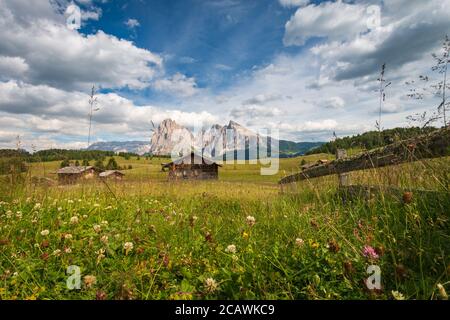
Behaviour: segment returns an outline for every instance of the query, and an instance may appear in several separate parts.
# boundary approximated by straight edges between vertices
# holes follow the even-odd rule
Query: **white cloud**
[[[284,45],[303,45],[309,38],[316,37],[325,37],[331,40],[337,39],[341,40],[353,35],[357,35],[367,29],[367,19],[366,6],[357,4],[349,4],[339,1],[335,2],[325,2],[318,5],[313,4],[298,9],[285,26],[286,31],[284,39]]]
[[[320,104],[325,108],[330,109],[337,109],[341,108],[345,106],[345,102],[341,97],[337,96],[323,100]]]
[[[303,6],[307,5],[310,1],[311,0],[279,0],[279,3],[284,7],[294,7]]]
[[[140,26],[140,24],[138,20],[137,19],[133,19],[132,18],[128,19],[125,23],[125,24],[128,28],[133,29],[139,26]]]
[[[81,89],[85,90],[94,83],[106,88],[114,88],[129,87],[138,89],[148,87],[151,80],[162,70],[162,57],[147,50],[136,47],[132,42],[114,37],[101,31],[90,35],[83,35],[74,30],[68,29],[61,18],[53,12],[49,2],[39,1],[34,9],[36,16],[32,17],[29,8],[35,5],[20,6],[22,1],[17,2],[6,0],[0,0],[0,55],[22,58],[28,64],[29,68],[25,81],[36,84],[47,84],[55,87],[69,89]]]
[[[240,107],[234,108],[230,111],[230,115],[232,118],[251,119],[253,120],[263,118],[273,117],[277,116],[281,114],[281,112],[278,108],[268,107],[257,105],[245,105]]]
[[[176,73],[171,77],[164,79],[157,80],[154,84],[154,88],[159,91],[163,91],[168,93],[183,97],[189,97],[195,95],[198,91],[196,82],[194,77],[189,78],[180,73]]]
[[[19,57],[14,57],[0,56],[0,80],[4,79],[17,78],[22,78],[29,68],[28,65],[23,58]]]

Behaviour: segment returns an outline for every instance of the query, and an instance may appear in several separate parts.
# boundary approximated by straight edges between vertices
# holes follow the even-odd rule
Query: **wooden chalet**
[[[56,173],[57,173],[59,183],[66,184],[75,183],[81,180],[85,180],[94,179],[97,175],[98,169],[92,166],[70,166],[59,169]]]
[[[169,175],[168,176],[169,180],[184,180],[182,179],[201,180],[218,179],[218,168],[222,166],[218,164],[212,160],[200,155],[195,153],[191,153],[191,154],[180,158],[176,160],[169,163],[162,163],[162,171],[168,171]]]

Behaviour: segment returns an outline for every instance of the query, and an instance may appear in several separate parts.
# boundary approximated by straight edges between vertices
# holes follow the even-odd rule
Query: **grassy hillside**
[[[449,223],[450,201],[448,196],[437,196],[433,199],[414,193],[409,203],[385,195],[345,202],[336,195],[337,179],[333,176],[315,179],[286,187],[283,194],[276,183],[279,178],[297,170],[302,158],[311,161],[328,156],[323,154],[280,160],[280,172],[275,176],[260,176],[259,165],[226,165],[220,169],[219,181],[168,183],[159,165],[168,159],[116,158],[120,166],[132,165],[134,169],[125,171],[125,181],[118,183],[91,182],[70,186],[55,186],[35,185],[26,180],[34,176],[54,177],[60,162],[33,163],[24,184],[10,185],[6,175],[0,189],[0,299],[319,299],[392,299],[401,295],[406,299],[435,299],[439,297],[438,282],[448,289],[450,278],[450,227]],[[355,182],[375,184],[391,184],[447,191],[450,159],[446,158],[394,167],[351,173]],[[364,283],[367,267],[373,263],[381,268],[382,290],[369,291]],[[66,286],[68,265],[81,267],[82,283],[80,290],[69,290]]]

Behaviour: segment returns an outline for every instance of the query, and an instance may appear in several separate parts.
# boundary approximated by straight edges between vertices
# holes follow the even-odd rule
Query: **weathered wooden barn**
[[[212,160],[200,155],[195,153],[191,153],[191,154],[171,162],[162,164],[162,171],[166,171],[170,172],[168,176],[169,180],[182,180],[184,179],[199,180],[218,179],[218,168],[222,166],[218,164]]]
[[[80,181],[94,179],[97,175],[98,170],[92,166],[70,166],[59,169],[57,172],[58,178],[59,183],[64,184],[68,184],[75,183]]]
[[[125,175],[125,174],[117,170],[107,170],[107,171],[100,173],[99,176],[100,179],[109,180],[121,181]]]

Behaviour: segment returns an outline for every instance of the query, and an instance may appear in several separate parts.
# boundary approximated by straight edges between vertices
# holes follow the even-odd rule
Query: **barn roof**
[[[122,176],[126,175],[125,174],[117,170],[108,170],[99,174],[100,177],[108,177],[112,175],[117,174]]]
[[[57,172],[57,174],[78,174],[82,173],[86,171],[95,168],[92,166],[70,166],[59,169]]]
[[[212,160],[204,156],[196,154],[197,153],[192,153],[190,154],[180,158],[169,163],[163,163],[161,164],[163,168],[169,167],[173,165],[192,164],[204,164],[209,165],[216,164],[217,166],[221,166]]]

